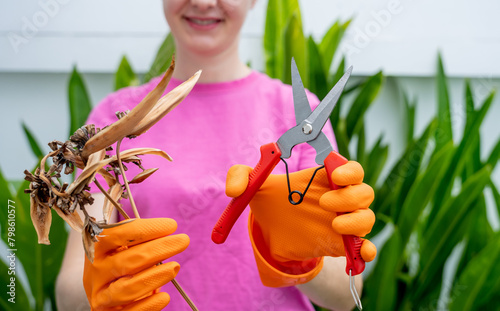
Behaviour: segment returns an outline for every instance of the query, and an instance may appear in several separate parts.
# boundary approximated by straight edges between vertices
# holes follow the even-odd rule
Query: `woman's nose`
[[[215,7],[217,3],[218,0],[191,0],[191,4],[201,10],[204,10]]]

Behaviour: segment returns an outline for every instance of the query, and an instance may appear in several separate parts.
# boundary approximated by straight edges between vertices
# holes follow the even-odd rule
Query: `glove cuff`
[[[270,287],[286,287],[306,283],[313,279],[321,270],[323,266],[323,257],[318,257],[303,261],[294,261],[280,262],[273,259],[269,249],[264,241],[260,226],[254,220],[253,212],[250,212],[248,224],[249,234],[259,273],[263,285]]]

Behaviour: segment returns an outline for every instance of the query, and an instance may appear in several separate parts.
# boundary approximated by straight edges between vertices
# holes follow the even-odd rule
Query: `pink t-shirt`
[[[292,88],[259,72],[254,71],[243,79],[229,82],[196,85],[186,99],[146,133],[134,139],[124,139],[121,150],[137,147],[153,147],[165,150],[173,159],[173,163],[156,156],[143,156],[143,167],[148,168],[159,167],[158,171],[143,183],[130,186],[142,218],[167,217],[175,219],[178,223],[178,233],[187,233],[191,241],[187,250],[171,259],[180,263],[181,269],[176,278],[200,310],[314,310],[307,297],[294,287],[280,288],[264,287],[260,281],[247,231],[248,208],[234,226],[226,242],[219,246],[210,241],[212,229],[230,199],[224,194],[226,173],[231,165],[238,164],[255,165],[260,157],[259,146],[275,141],[288,129],[295,125]],[[108,96],[92,111],[87,123],[93,123],[100,127],[116,121],[115,111],[132,110],[159,81],[158,77],[143,86],[122,89]],[[300,144],[293,149],[291,158],[287,160],[291,172],[315,166],[315,151],[308,144]],[[166,310],[191,310],[170,283],[161,289],[171,295],[171,301]],[[127,176],[130,180],[139,170],[132,164],[128,164]],[[167,88],[167,93],[182,82],[173,78]],[[325,134],[334,142],[331,127],[328,123],[324,129]],[[134,215],[127,200],[121,200],[128,215]],[[312,106],[316,107],[319,101],[313,94],[307,93]],[[273,173],[284,173],[284,164],[280,162]]]

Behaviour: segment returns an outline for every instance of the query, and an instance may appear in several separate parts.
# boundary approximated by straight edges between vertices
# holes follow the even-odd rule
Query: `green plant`
[[[24,193],[24,189],[28,189],[29,181],[18,183],[6,181],[0,170],[0,196],[1,202],[9,202],[15,212],[14,224],[15,236],[11,236],[9,241],[8,209],[0,208],[1,239],[7,245],[15,249],[15,274],[9,275],[3,272],[1,278],[6,278],[2,284],[9,284],[11,277],[15,277],[16,287],[15,304],[8,301],[9,296],[2,295],[0,302],[1,310],[45,310],[45,307],[56,310],[55,297],[55,281],[61,265],[67,238],[67,231],[61,218],[54,214],[52,223],[51,246],[37,244],[37,236],[30,217],[30,196]],[[70,128],[68,132],[72,133],[85,122],[91,106],[86,88],[81,76],[74,67],[68,85]],[[43,154],[42,148],[29,128],[23,122],[22,126],[34,155],[40,160]],[[21,264],[26,276],[25,282],[21,283]],[[2,272],[8,270],[4,262],[0,262]]]
[[[477,108],[469,81],[465,86],[465,108],[466,122],[463,137],[453,139],[451,111],[446,79],[441,58],[439,56],[436,77],[438,113],[419,136],[415,136],[415,120],[416,100],[410,100],[403,91],[402,102],[406,108],[406,145],[402,154],[388,170],[386,177],[381,175],[386,163],[389,150],[381,135],[369,150],[367,146],[364,116],[383,85],[384,77],[380,71],[344,93],[355,93],[351,102],[340,100],[330,118],[341,154],[362,164],[365,169],[365,181],[374,187],[376,198],[371,207],[377,215],[377,221],[369,238],[388,228],[390,237],[381,248],[371,274],[366,277],[362,300],[366,310],[427,310],[436,308],[441,290],[449,290],[450,298],[442,302],[451,310],[480,310],[498,307],[498,297],[492,293],[500,291],[497,262],[500,258],[497,250],[500,236],[492,230],[487,218],[484,191],[486,187],[491,188],[496,206],[500,210],[500,196],[497,187],[491,180],[490,175],[500,156],[500,140],[484,161],[480,153],[480,127],[493,101],[494,91]],[[290,58],[294,56],[306,87],[322,98],[344,71],[345,62],[342,57],[334,71],[330,72],[337,48],[349,22],[333,24],[318,44],[311,36],[307,37],[303,35],[300,9],[297,1],[269,0],[264,41],[267,74],[290,84],[289,69]],[[449,279],[443,279],[443,269],[451,253],[460,244],[463,249],[457,248],[459,263],[455,274]]]
[[[486,160],[482,160],[480,150],[480,127],[493,101],[495,92],[491,92],[480,105],[476,105],[469,81],[465,85],[465,107],[466,123],[461,139],[453,138],[451,127],[451,113],[446,78],[441,57],[439,57],[436,77],[438,113],[419,137],[413,137],[415,105],[410,105],[406,96],[408,145],[404,153],[391,170],[380,187],[375,189],[376,199],[372,207],[379,218],[372,234],[378,233],[385,225],[390,224],[393,229],[386,243],[379,251],[379,257],[372,272],[365,281],[363,304],[371,310],[426,310],[436,308],[438,302],[450,310],[481,310],[498,308],[498,298],[492,293],[500,291],[496,263],[500,258],[497,251],[500,235],[492,230],[487,218],[484,191],[487,186],[495,193],[499,192],[489,176],[499,159],[500,140]],[[446,262],[455,248],[459,262],[458,267],[451,277],[444,279],[443,274]],[[449,292],[449,298],[438,300],[442,290]],[[500,208],[498,197],[495,205]]]

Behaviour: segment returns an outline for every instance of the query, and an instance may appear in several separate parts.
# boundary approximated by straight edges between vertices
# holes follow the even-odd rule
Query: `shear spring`
[[[320,169],[324,168],[324,166],[321,166],[317,168],[314,172],[305,189],[303,193],[297,190],[292,191],[291,189],[289,175],[289,171],[287,162],[282,158],[280,159],[285,163],[287,181],[288,191],[289,193],[288,198],[289,202],[293,205],[297,205],[301,203],[303,200],[316,174]],[[296,202],[293,198],[294,193],[299,195],[299,200],[297,201]]]
[[[349,276],[350,290],[356,305],[358,309],[359,310],[361,311],[363,309],[361,301],[356,289],[354,280],[354,276],[352,274],[352,270],[349,270]]]

